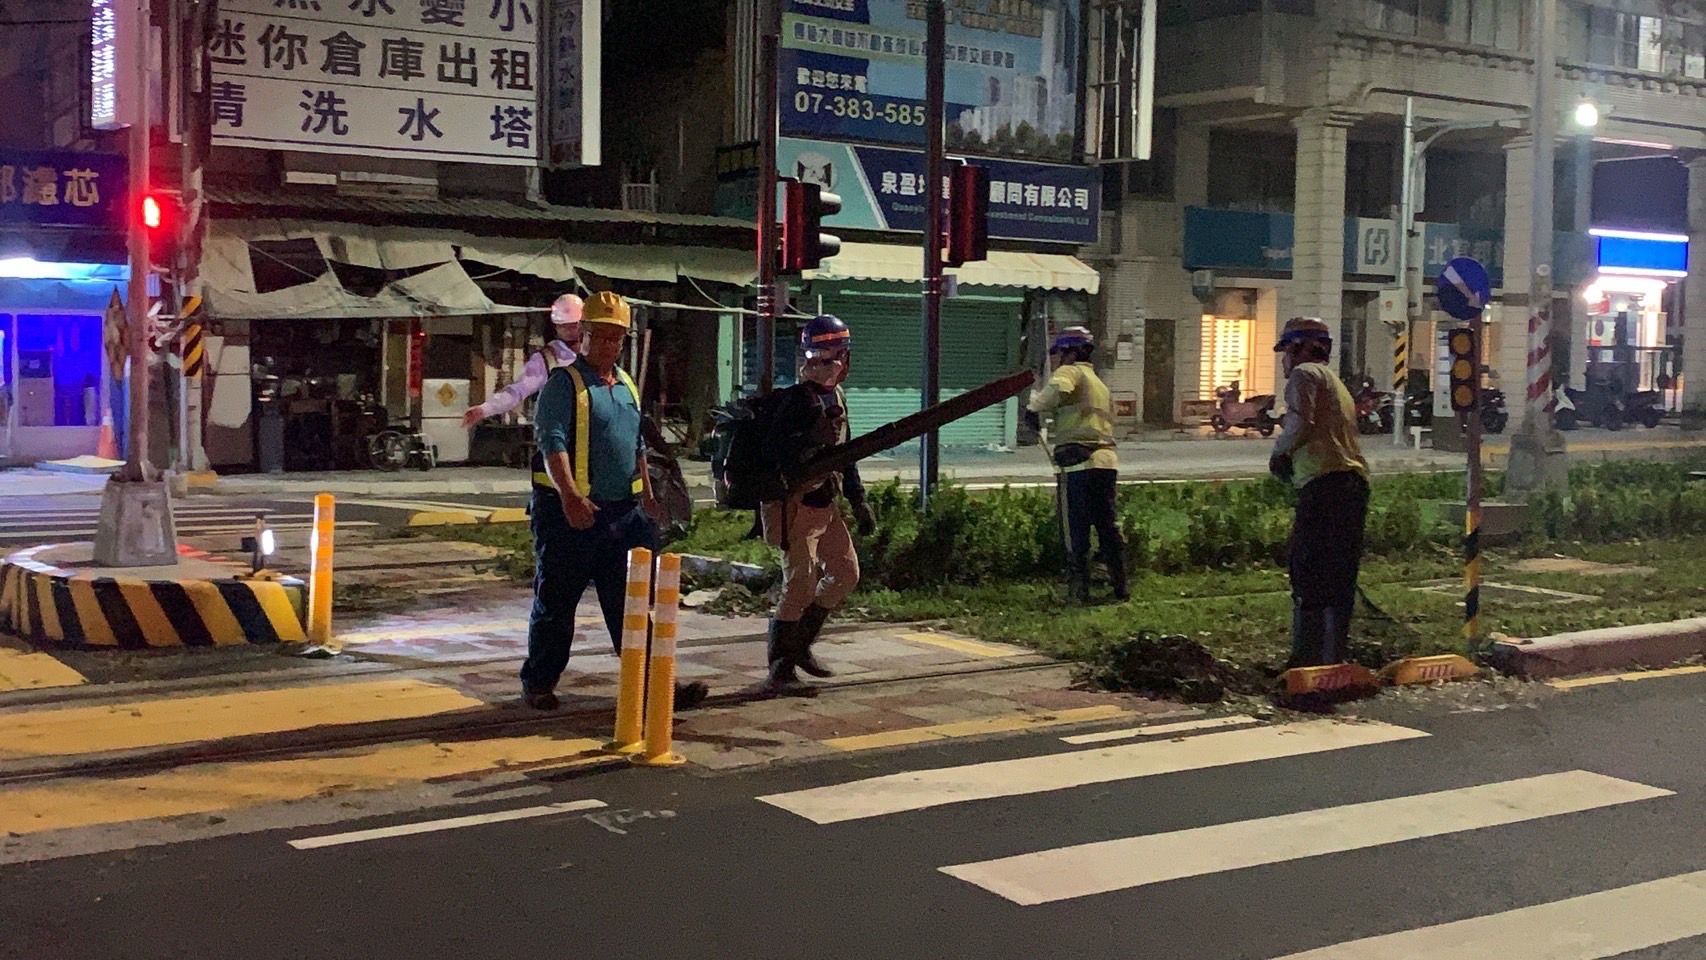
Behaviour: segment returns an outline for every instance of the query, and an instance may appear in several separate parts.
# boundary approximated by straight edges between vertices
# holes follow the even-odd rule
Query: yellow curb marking
[[[479,517],[473,513],[464,511],[425,511],[413,513],[408,522],[409,527],[456,525],[472,525],[480,522]]]
[[[415,680],[390,680],[132,702],[98,706],[0,712],[0,759],[74,755],[206,741],[304,729],[312,727],[417,718],[484,706],[484,702],[452,689]]]
[[[827,746],[844,751],[851,751],[914,744],[928,741],[986,734],[1010,732],[1127,716],[1130,712],[1118,705],[1108,704],[1066,710],[986,718],[831,739],[822,742]]]
[[[600,742],[589,739],[561,740],[536,736],[449,743],[417,742],[387,745],[367,750],[278,761],[204,764],[130,778],[61,780],[47,785],[0,791],[0,833],[28,834],[54,830],[212,812],[368,790],[379,790],[433,779],[557,761],[572,764],[603,762],[606,758],[593,754]]]
[[[497,508],[487,515],[485,523],[509,523],[528,522],[530,518],[526,508]]]
[[[1022,648],[988,643],[931,632],[911,632],[897,635],[902,639],[925,644],[973,656],[985,658],[1002,658],[1022,655],[1029,652]]]
[[[0,691],[10,691],[81,685],[87,682],[85,677],[47,653],[27,652],[0,646]]]
[[[1634,681],[1666,677],[1706,673],[1706,666],[1686,666],[1648,671],[1636,671],[1620,674],[1548,681],[1548,685],[1558,689],[1567,690],[1630,681]]]

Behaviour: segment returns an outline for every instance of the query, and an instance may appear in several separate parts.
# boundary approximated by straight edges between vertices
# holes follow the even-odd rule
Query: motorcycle
[[[1210,418],[1210,425],[1216,434],[1225,434],[1232,428],[1257,430],[1263,437],[1271,437],[1280,422],[1272,413],[1275,402],[1274,394],[1256,395],[1247,400],[1241,399],[1241,382],[1234,379],[1229,386],[1215,390],[1218,406],[1217,410]]]
[[[1390,434],[1394,428],[1395,416],[1394,398],[1391,393],[1377,390],[1373,378],[1365,375],[1358,380],[1353,395],[1358,429],[1361,434]]]

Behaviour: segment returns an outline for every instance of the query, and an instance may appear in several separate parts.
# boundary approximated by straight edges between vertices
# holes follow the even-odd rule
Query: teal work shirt
[[[588,386],[590,414],[588,464],[591,498],[596,501],[620,501],[634,498],[633,481],[636,475],[641,419],[636,397],[619,378],[609,385],[584,358],[577,358],[573,365]],[[568,454],[572,468],[576,459],[574,450],[576,401],[573,382],[565,368],[554,369],[539,394],[535,420],[536,443],[541,455]]]

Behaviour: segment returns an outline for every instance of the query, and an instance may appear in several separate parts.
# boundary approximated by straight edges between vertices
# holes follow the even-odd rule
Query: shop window
[[[1216,130],[1210,133],[1208,176],[1208,205],[1212,207],[1266,211],[1290,211],[1293,206],[1296,176],[1296,139],[1290,134],[1273,134],[1249,130]]]
[[[1249,395],[1250,339],[1252,322],[1246,319],[1217,317],[1205,315],[1202,319],[1203,344],[1199,396],[1213,399],[1216,390],[1238,380],[1245,395]]]
[[[1519,7],[1526,4],[1528,0],[1361,0],[1362,24],[1372,30],[1452,43],[1514,50],[1520,48],[1520,27],[1523,14]]]
[[[69,314],[18,314],[10,332],[16,339],[17,374],[12,395],[18,407],[18,425],[27,427],[92,426],[99,423],[99,379],[103,363],[102,318],[97,315]],[[9,356],[7,373],[11,374]]]

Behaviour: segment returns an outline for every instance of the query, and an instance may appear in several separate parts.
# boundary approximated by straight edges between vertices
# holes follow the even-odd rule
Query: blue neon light
[[[1649,274],[1659,276],[1681,276],[1686,274],[1688,263],[1688,244],[1686,240],[1679,240],[1624,236],[1598,236],[1597,241],[1597,262],[1601,271],[1625,274]]]

